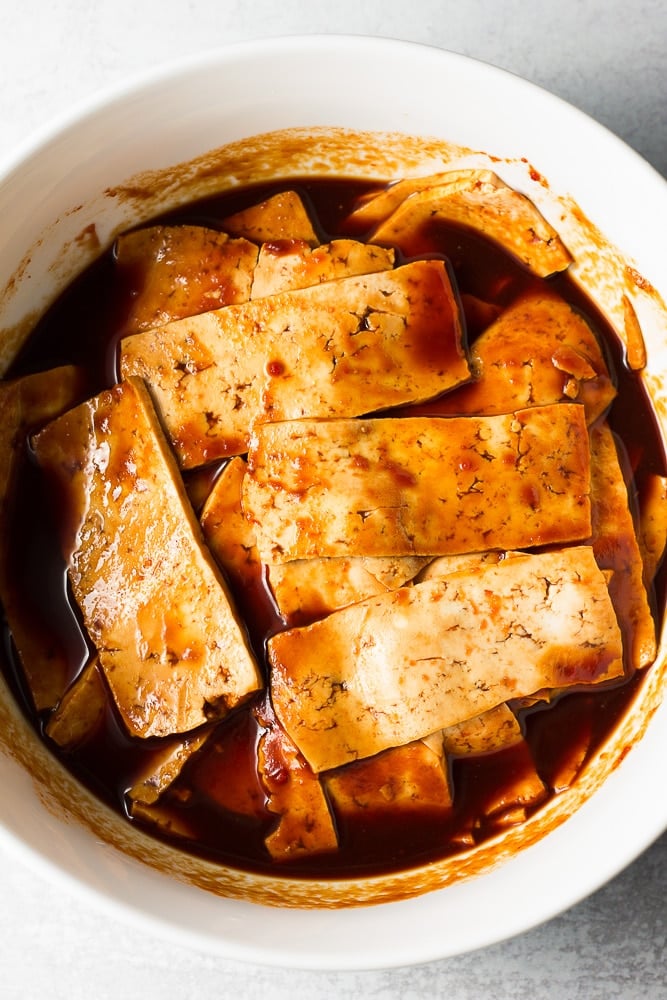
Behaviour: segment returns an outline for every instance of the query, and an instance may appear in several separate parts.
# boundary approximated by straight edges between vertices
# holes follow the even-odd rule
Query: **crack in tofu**
[[[578,404],[558,404],[491,416],[388,418],[371,420],[293,421],[257,426],[251,442],[242,498],[244,510],[256,527],[258,548],[265,563],[324,556],[401,556],[453,554],[496,548],[509,549],[588,539],[591,530],[590,517],[589,447],[583,408]]]
[[[70,582],[88,632],[97,649],[101,665],[126,727],[135,736],[146,737],[190,730],[210,719],[224,715],[262,685],[261,677],[224,582],[206,548],[144,386],[137,380],[120,384],[63,415],[35,436],[34,447],[39,463],[56,479],[70,516],[62,539]]]
[[[320,417],[351,416],[436,396],[469,378],[457,303],[442,261],[422,261],[367,276],[356,276],[258,299],[244,305],[230,306],[123,339],[121,347],[122,377],[138,376],[146,380],[181,465],[186,469],[247,450],[250,428],[260,422],[316,416]]]
[[[415,740],[475,716],[503,702],[548,688],[600,683],[623,675],[622,639],[604,577],[589,546],[576,546],[535,555],[526,555],[406,588],[347,607],[312,625],[275,634],[268,642],[272,699],[277,718],[316,773]]]

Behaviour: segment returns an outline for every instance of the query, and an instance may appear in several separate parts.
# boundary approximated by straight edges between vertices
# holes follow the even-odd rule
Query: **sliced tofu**
[[[64,695],[57,707],[50,716],[45,728],[46,735],[62,748],[68,750],[76,748],[93,735],[102,721],[107,705],[107,691],[96,656],[83,670]]]
[[[118,237],[115,248],[116,265],[124,281],[124,289],[131,303],[124,333],[134,333],[233,303],[248,302],[258,252],[257,247],[247,240],[230,238],[228,234],[200,226],[181,225],[177,226],[154,226],[129,232]]]
[[[272,241],[290,239],[303,241],[314,247],[321,241],[314,229],[309,215],[300,196],[295,191],[285,191],[277,194],[225,218],[222,223],[222,228],[238,237],[243,237],[259,244]]]
[[[278,719],[313,769],[318,772],[409,742],[474,717],[503,702],[548,688],[607,681],[623,674],[622,638],[603,576],[588,545],[520,557],[403,589],[350,606],[306,628],[288,630],[272,637],[268,644],[273,705]]]
[[[262,685],[261,678],[222,578],[200,536],[200,531],[144,385],[135,380],[115,386],[52,422],[34,438],[35,453],[41,465],[56,477],[68,513],[62,541],[72,590],[125,725],[132,735],[146,737],[188,731],[215,717],[220,717]]]
[[[652,583],[664,556],[667,540],[667,477],[653,473],[648,477],[640,496],[639,542],[644,566],[644,577],[648,584]]]
[[[322,556],[434,555],[529,547],[585,539],[590,536],[589,449],[583,407],[577,404],[557,404],[493,416],[388,418],[371,420],[291,421],[258,426],[253,435],[243,487],[243,508],[256,526],[258,547],[265,563]]]
[[[470,377],[463,347],[458,305],[442,261],[418,261],[390,271],[347,278],[259,299],[245,305],[230,306],[123,339],[121,347],[122,377],[140,376],[147,382],[182,467],[189,468],[247,450],[250,427],[259,422],[306,417],[352,416],[438,395]]]
[[[371,235],[371,241],[397,248],[409,256],[421,252],[420,230],[441,220],[466,226],[495,241],[537,275],[543,277],[565,270],[573,259],[556,231],[527,197],[507,185],[491,170],[468,170],[443,175],[439,182],[410,192],[409,185],[405,189],[407,194],[388,215],[381,219]],[[396,186],[388,189],[387,208],[397,196]],[[372,203],[368,202],[365,213],[370,216]],[[360,222],[358,213],[355,222]]]
[[[138,803],[147,806],[154,805],[165,791],[179,776],[184,766],[204,744],[211,734],[210,727],[204,727],[195,733],[163,740],[143,771],[136,777],[132,786],[126,794],[130,804],[130,810],[133,815]]]
[[[423,742],[417,741],[403,746],[387,750],[371,758],[353,763],[328,773],[323,779],[335,814],[348,820],[357,820],[362,813],[392,813],[406,817],[421,812],[448,815],[452,805],[452,796],[446,767],[442,757]]]
[[[15,491],[17,475],[27,456],[26,440],[28,435],[81,400],[83,391],[82,371],[73,366],[62,366],[43,372],[0,383],[0,598],[36,711],[55,708],[73,679],[69,653],[64,641],[54,635],[52,624],[44,619],[44,609],[35,607],[33,596],[33,580],[27,581],[28,591],[21,584],[21,574],[25,561],[25,552],[14,552],[15,533],[12,528],[17,500]]]
[[[413,579],[430,558],[409,556],[397,557],[317,558],[296,560],[286,563],[274,562],[268,569],[268,580],[281,614],[289,620],[312,620],[348,605],[402,586]]]
[[[338,848],[337,834],[327,800],[321,783],[277,721],[267,705],[259,717],[263,729],[258,746],[258,771],[268,797],[268,810],[279,818],[275,828],[265,839],[265,844],[272,858],[277,861],[288,861],[296,858],[334,851]]]
[[[287,564],[278,563],[268,567],[268,580],[280,614],[288,620],[311,620],[358,600],[401,586],[414,577],[427,559],[415,557],[395,558],[321,559],[300,560]],[[227,465],[216,481],[201,514],[201,522],[207,544],[233,583],[245,588],[256,589],[262,585],[265,569],[257,549],[254,527],[244,514],[241,503],[242,487],[246,464],[242,457],[234,457]]]
[[[253,278],[251,298],[258,298],[288,290],[307,287],[348,276],[372,273],[393,268],[395,255],[393,250],[341,238],[313,249],[307,242],[296,240],[270,242],[262,245]]]
[[[511,304],[475,341],[471,349],[471,365],[475,379],[438,402],[438,412],[456,414],[508,412],[519,407],[571,401],[581,402],[585,407],[588,425],[592,424],[610,405],[616,394],[600,345],[586,321],[563,299],[548,290],[524,294]]]
[[[607,424],[603,422],[591,429],[591,481],[593,546],[598,565],[604,570],[614,570],[608,586],[619,622],[627,637],[629,667],[639,669],[653,663],[657,652],[656,629],[649,605],[643,575],[644,567],[628,502],[628,490],[619,461],[614,436]]]
[[[516,717],[506,704],[501,704],[477,716],[463,721],[447,728],[442,731],[443,748],[448,755],[464,756],[491,753],[517,744],[523,740],[521,728]]]

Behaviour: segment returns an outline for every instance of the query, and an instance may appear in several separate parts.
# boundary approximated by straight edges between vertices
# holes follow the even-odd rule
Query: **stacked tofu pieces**
[[[256,766],[273,824],[265,843],[276,861],[336,850],[338,827],[360,815],[423,813],[445,823],[453,806],[448,760],[514,747],[522,750],[523,770],[484,808],[500,825],[519,822],[549,793],[531,760],[516,713],[525,700],[547,700],[570,688],[613,681],[653,662],[656,636],[645,590],[664,546],[664,481],[657,481],[644,535],[636,533],[615,441],[604,419],[615,393],[600,347],[585,321],[559,297],[540,283],[500,312],[468,351],[459,297],[442,259],[411,259],[415,234],[434,219],[470,226],[499,243],[539,278],[567,268],[570,254],[532,204],[489,172],[471,170],[400,182],[364,202],[350,222],[371,232],[366,242],[344,239],[322,244],[298,195],[285,192],[228,218],[219,232],[195,226],[155,226],[119,238],[116,265],[135,290],[119,357],[119,383],[92,399],[60,401],[61,413],[41,413],[32,448],[65,505],[64,551],[72,590],[94,655],[71,685],[61,670],[49,690],[27,651],[24,660],[38,709],[51,709],[47,733],[66,748],[86,739],[109,695],[132,738],[160,737],[162,749],[128,792],[133,814],[183,833],[161,809],[161,797],[230,711],[251,711],[260,734]],[[238,593],[267,580],[284,626],[268,640],[268,665],[259,663],[238,609]],[[224,460],[224,465],[196,518],[182,475]]]

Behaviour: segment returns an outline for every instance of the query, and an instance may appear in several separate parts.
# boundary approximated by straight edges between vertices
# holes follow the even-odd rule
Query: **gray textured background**
[[[344,32],[385,35],[429,43],[487,61],[530,79],[590,114],[620,136],[667,176],[667,2],[646,0],[629,5],[618,0],[504,0],[407,0],[341,0],[337,2],[186,0],[49,0],[0,0],[0,157],[83,96],[160,62],[228,42],[262,36],[308,32]],[[453,998],[457,1000],[526,1000],[547,997],[557,1000],[656,1000],[667,997],[667,835],[606,887],[553,921],[508,942],[469,955],[417,967],[384,972],[316,973],[250,967],[196,953],[127,927],[59,889],[0,850],[0,998],[147,998],[182,1000],[224,997],[294,1000],[298,998]],[[656,767],[656,793],[665,794],[664,768]]]

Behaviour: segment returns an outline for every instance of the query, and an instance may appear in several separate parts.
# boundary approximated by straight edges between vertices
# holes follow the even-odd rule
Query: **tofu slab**
[[[455,414],[508,412],[519,407],[571,401],[582,402],[589,426],[606,411],[616,394],[603,353],[593,332],[581,315],[559,296],[546,290],[522,295],[509,306],[475,341],[471,349],[471,364],[474,380],[440,400],[438,412]]]
[[[393,250],[345,239],[341,239],[313,248],[303,240],[275,241],[262,244],[254,273],[251,294],[253,299],[292,289],[302,288],[345,277],[382,271],[393,268],[395,255]]]
[[[63,547],[72,589],[88,632],[97,649],[102,668],[128,732],[141,738],[191,730],[213,717],[221,717],[261,685],[259,672],[223,581],[206,547],[144,386],[137,380],[120,384],[58,418],[37,435],[34,442],[38,462],[56,478],[69,515],[63,533]]]
[[[639,535],[638,540],[644,566],[644,577],[648,584],[652,583],[663,559],[667,544],[667,477],[657,474],[648,476],[639,496],[640,506]]]
[[[73,366],[64,366],[0,383],[0,598],[36,711],[55,708],[73,679],[70,658],[72,651],[62,635],[54,636],[53,622],[45,618],[45,609],[34,606],[31,580],[28,594],[21,584],[21,574],[14,567],[24,568],[25,552],[14,552],[15,534],[12,529],[16,502],[16,478],[27,457],[26,439],[29,434],[83,399],[83,380],[81,371]],[[78,649],[85,655],[85,643],[77,642]],[[53,556],[58,556],[57,545]]]
[[[244,239],[233,239],[228,234],[200,226],[154,226],[129,232],[118,237],[115,248],[116,265],[124,283],[124,289],[132,303],[125,327],[125,333],[134,333],[233,303],[245,302],[250,298],[251,286],[258,253],[256,245]]]
[[[644,566],[629,505],[628,490],[620,463],[613,433],[607,424],[603,422],[591,429],[591,478],[593,546],[598,564],[603,570],[614,570],[608,587],[618,619],[626,634],[630,666],[634,669],[644,668],[654,661],[657,651],[656,628],[649,605],[644,580]]]
[[[548,688],[606,681],[623,675],[622,638],[603,576],[588,545],[520,557],[403,589],[346,608],[313,625],[280,633],[268,640],[272,699],[277,718],[316,773],[404,744],[476,716],[504,702]]]
[[[267,849],[274,860],[281,861],[333,851],[338,847],[337,834],[325,792],[319,777],[315,775],[266,705],[260,718],[263,729],[258,745],[258,773],[268,796],[267,809],[277,817],[276,827],[265,839]]]
[[[86,666],[64,695],[56,708],[51,714],[45,728],[46,735],[62,748],[70,750],[85,742],[95,732],[103,717],[107,704],[107,691],[96,656]]]
[[[408,256],[424,251],[420,231],[440,219],[469,227],[498,243],[540,278],[567,269],[573,258],[555,230],[526,196],[508,186],[491,170],[468,170],[446,174],[434,183],[409,193],[373,231],[370,241],[398,248]],[[393,200],[398,192],[388,188],[389,199]]]
[[[145,378],[182,467],[190,468],[247,450],[250,428],[257,423],[306,417],[352,416],[436,396],[470,377],[463,346],[459,310],[444,264],[440,261],[418,261],[390,271],[352,277],[258,299],[244,305],[230,306],[123,339],[121,347],[121,370],[124,378],[135,376]]]
[[[589,447],[583,408],[577,404],[558,404],[491,416],[388,418],[379,419],[282,422],[258,426],[252,438],[243,490],[243,508],[256,527],[258,547],[265,563],[326,556],[434,555],[529,547],[587,539],[590,535]]]
[[[320,241],[301,198],[296,191],[284,191],[265,199],[225,218],[222,223],[222,229],[236,236],[245,238],[259,244],[279,240],[291,239],[303,241],[315,247]]]
[[[461,756],[491,753],[515,745],[523,740],[520,724],[514,714],[506,704],[501,704],[477,716],[463,721],[447,728],[442,731],[443,749],[447,754]]]

